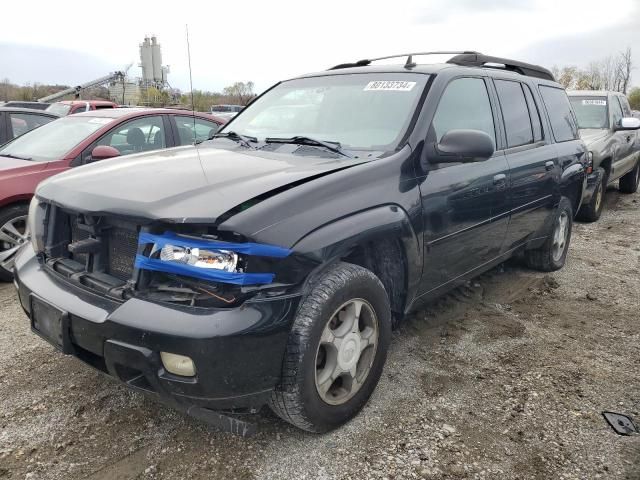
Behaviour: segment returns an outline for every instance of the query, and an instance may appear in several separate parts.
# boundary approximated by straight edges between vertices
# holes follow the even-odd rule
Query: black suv
[[[279,83],[261,95],[210,140],[202,144],[99,162],[48,179],[39,186],[29,212],[32,245],[22,249],[15,262],[15,281],[33,330],[59,348],[136,389],[147,392],[203,420],[246,434],[249,425],[228,415],[256,411],[267,403],[281,417],[306,431],[323,432],[345,423],[361,409],[374,390],[383,369],[392,330],[411,309],[519,253],[532,268],[550,272],[564,266],[575,212],[579,209],[585,183],[586,152],[565,92],[542,67],[468,52],[456,53],[446,64],[417,65],[411,56],[398,65],[373,66],[374,60],[359,61]]]

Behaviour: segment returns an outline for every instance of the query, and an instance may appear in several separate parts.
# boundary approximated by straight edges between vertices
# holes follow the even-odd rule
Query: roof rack
[[[484,55],[476,52],[470,52],[457,55],[447,61],[447,63],[463,66],[469,66],[495,68],[501,68],[505,70],[511,71],[528,76],[555,81],[553,74],[547,69],[541,66],[512,60],[503,58]]]
[[[412,59],[413,56],[424,55],[440,55],[444,54],[451,55],[481,55],[477,52],[473,51],[434,51],[430,52],[421,52],[393,55],[369,59],[365,59],[352,63],[348,63],[340,64],[328,69],[333,70],[347,68],[367,66],[371,64],[372,62],[389,59],[407,57],[405,64],[405,68],[411,68],[416,66]]]
[[[434,51],[430,52],[420,52],[394,55],[369,59],[365,59],[352,63],[343,63],[330,68],[329,70],[367,66],[376,61],[389,59],[406,57],[405,68],[412,68],[417,65],[413,60],[413,56],[432,55],[456,55],[450,59],[446,63],[462,66],[467,66],[493,68],[499,68],[525,75],[555,81],[553,74],[546,68],[536,65],[503,58],[484,55],[475,51]]]

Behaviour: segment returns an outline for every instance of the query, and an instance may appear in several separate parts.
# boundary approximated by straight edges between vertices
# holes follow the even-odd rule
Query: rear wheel
[[[16,205],[0,210],[0,281],[11,281],[13,277],[12,272],[16,253],[23,244],[28,241],[27,223],[28,205]]]
[[[578,219],[583,221],[594,222],[599,219],[603,210],[606,187],[606,174],[603,169],[599,169],[601,174],[600,177],[600,181],[595,189],[592,197],[589,202],[581,207],[578,213]]]
[[[553,217],[551,233],[542,246],[534,250],[529,250],[525,252],[526,261],[529,267],[539,270],[548,272],[557,270],[563,267],[565,263],[571,238],[573,211],[571,203],[566,197],[562,197]]]
[[[353,264],[337,263],[327,269],[315,283],[312,289],[300,304],[289,338],[284,360],[281,385],[274,391],[271,401],[271,407],[277,415],[296,426],[310,432],[324,432],[340,426],[356,415],[366,403],[378,383],[385,361],[391,333],[391,313],[387,294],[381,282],[371,271]]]
[[[620,192],[628,194],[631,194],[636,192],[640,183],[640,163],[639,161],[634,169],[620,178],[619,187]]]

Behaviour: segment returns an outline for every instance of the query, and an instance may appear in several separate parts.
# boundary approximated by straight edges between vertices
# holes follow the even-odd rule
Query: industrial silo
[[[152,47],[149,37],[145,37],[144,42],[140,46],[140,59],[141,61],[140,66],[142,70],[142,78],[144,82],[153,82],[154,78],[154,69]],[[155,36],[154,41],[155,43]]]
[[[153,35],[151,38],[151,46],[153,69],[153,80],[157,82],[163,82],[162,67],[162,58],[160,46],[157,42],[157,38]]]

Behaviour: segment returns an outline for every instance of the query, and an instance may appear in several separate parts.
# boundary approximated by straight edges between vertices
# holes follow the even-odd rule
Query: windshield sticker
[[[93,118],[87,122],[89,123],[102,124],[106,124],[111,122],[114,119],[110,118]]]
[[[602,106],[606,106],[606,100],[596,99],[583,99],[582,101],[582,105],[589,105]]]
[[[365,86],[364,91],[411,91],[416,84],[416,82],[404,81],[372,81]]]

